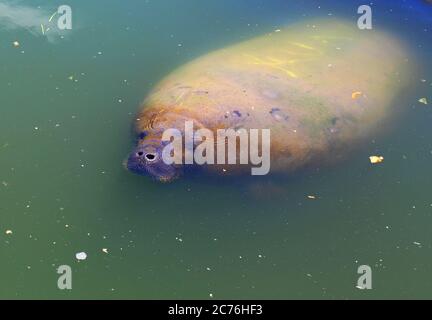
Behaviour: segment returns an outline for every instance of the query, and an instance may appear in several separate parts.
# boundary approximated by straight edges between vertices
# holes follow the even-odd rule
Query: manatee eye
[[[150,162],[154,161],[156,159],[156,155],[152,153],[147,153],[145,156],[146,159]]]

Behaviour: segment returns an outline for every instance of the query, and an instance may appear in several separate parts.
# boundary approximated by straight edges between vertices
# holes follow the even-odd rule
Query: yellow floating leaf
[[[370,156],[369,158],[371,163],[374,164],[382,163],[384,161],[384,157],[380,156]]]
[[[362,92],[358,91],[356,91],[352,93],[352,99],[356,99],[362,96]]]

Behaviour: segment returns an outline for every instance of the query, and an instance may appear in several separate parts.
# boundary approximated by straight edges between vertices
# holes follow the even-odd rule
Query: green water
[[[146,299],[299,298],[329,299],[338,298],[432,298],[432,178],[431,105],[418,104],[418,98],[427,97],[432,101],[431,20],[408,7],[410,2],[396,1],[392,9],[386,1],[376,1],[376,26],[388,29],[409,43],[421,68],[419,76],[399,102],[407,112],[388,134],[377,138],[339,166],[287,179],[277,191],[260,179],[254,193],[241,183],[223,184],[203,179],[183,179],[167,186],[127,173],[121,164],[132,146],[131,127],[138,105],[156,82],[176,67],[206,52],[276,29],[293,21],[329,15],[356,20],[357,1],[341,4],[337,1],[197,1],[103,1],[70,1],[73,12],[73,29],[47,39],[38,30],[0,25],[0,298],[142,298]],[[357,290],[357,268],[365,263],[373,269],[373,290]],[[73,272],[73,290],[58,290],[56,267],[69,264]],[[39,5],[51,15],[62,1],[27,1],[19,3],[35,8]],[[367,158],[372,154],[383,154],[386,160],[382,166],[371,166]],[[86,251],[87,259],[79,262],[74,255]],[[318,195],[315,201],[306,198],[309,194]],[[18,49],[11,44],[17,40],[21,43]],[[411,1],[416,7],[420,1]]]

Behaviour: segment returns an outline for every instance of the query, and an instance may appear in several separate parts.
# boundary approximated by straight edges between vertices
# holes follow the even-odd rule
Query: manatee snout
[[[163,160],[162,155],[162,145],[156,141],[152,141],[150,142],[145,142],[141,143],[131,152],[126,161],[126,168],[133,173],[151,177],[162,182],[169,182],[178,177],[178,169],[173,165],[166,164]]]

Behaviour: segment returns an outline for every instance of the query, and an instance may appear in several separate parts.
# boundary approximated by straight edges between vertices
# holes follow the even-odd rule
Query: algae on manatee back
[[[342,156],[349,147],[375,134],[382,124],[393,112],[400,89],[406,85],[409,66],[408,52],[395,38],[378,30],[360,31],[353,23],[333,19],[304,22],[286,28],[279,32],[266,35],[209,53],[177,69],[160,82],[144,102],[136,123],[137,134],[145,135],[131,155],[128,168],[137,173],[147,174],[152,165],[151,175],[161,179],[168,171],[170,176],[176,169],[163,167],[158,175],[158,163],[148,163],[144,157],[150,144],[154,153],[162,153],[160,141],[163,130],[170,128],[177,128],[182,131],[186,120],[192,120],[198,127],[205,127],[214,131],[220,128],[271,129],[271,172],[291,172],[307,165],[322,164]],[[230,167],[230,173],[251,172],[239,165]],[[205,170],[221,173],[220,167],[209,165]]]

